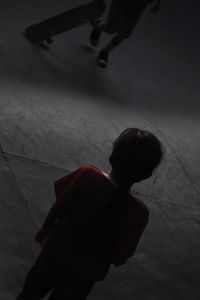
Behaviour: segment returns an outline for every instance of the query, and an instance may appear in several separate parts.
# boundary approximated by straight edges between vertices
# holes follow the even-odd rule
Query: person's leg
[[[120,25],[121,19],[121,15],[119,11],[117,10],[112,6],[111,6],[108,17],[106,22],[101,21],[103,20],[98,20],[90,25],[94,26],[90,36],[90,42],[93,46],[97,46],[100,40],[100,39],[102,32],[108,33],[109,34],[113,34],[116,32]]]
[[[41,253],[38,258],[36,262],[31,269],[28,274],[25,281],[23,288],[21,292],[17,297],[16,300],[37,300],[41,299],[53,289],[55,285],[56,277],[55,275],[58,273],[56,263],[42,253]]]
[[[109,55],[110,51],[111,51],[122,43],[126,38],[125,36],[118,33],[112,39],[100,52],[98,58],[98,62],[101,67],[106,67],[108,63]]]
[[[17,296],[16,300],[37,300],[39,299],[34,297],[34,296],[27,295],[26,296],[24,292],[22,292]]]
[[[105,67],[107,66],[108,62],[109,53],[114,49],[124,42],[124,40],[128,39],[131,35],[139,19],[142,14],[142,10],[135,15],[136,16],[131,17],[127,16],[123,16],[121,20],[120,27],[117,33],[105,47],[101,50],[99,55],[98,58],[98,62],[100,66]]]
[[[93,23],[93,29],[90,35],[90,42],[92,46],[96,46],[98,45],[100,40],[101,34],[103,30],[104,23],[100,20]]]
[[[95,281],[88,280],[84,278],[79,278],[71,274],[72,275],[66,275],[66,273],[65,272],[57,285],[51,294],[49,298],[49,300],[64,300],[68,299],[73,300],[85,300],[90,292],[95,283]]]

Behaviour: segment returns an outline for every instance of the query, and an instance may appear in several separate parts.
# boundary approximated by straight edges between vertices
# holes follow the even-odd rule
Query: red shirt
[[[93,166],[87,166],[79,169],[55,182],[55,186],[56,200],[61,212],[59,216],[58,221],[52,230],[53,234],[51,234],[47,238],[48,242],[44,250],[48,252],[58,261],[69,268],[69,261],[73,262],[72,267],[74,267],[76,262],[81,269],[87,268],[89,273],[88,265],[93,265],[95,269],[99,268],[100,277],[108,270],[110,264],[120,265],[125,263],[134,253],[139,240],[144,229],[148,221],[148,209],[143,203],[130,194],[125,195],[121,202],[124,202],[124,206],[118,213],[111,235],[106,235],[109,231],[109,224],[104,228],[106,222],[106,215],[107,203],[110,203],[114,193],[118,192],[118,188],[105,176],[101,170]],[[99,211],[103,212],[98,221],[99,225],[95,227],[96,222]],[[100,244],[95,248],[94,243],[99,241],[102,234]],[[104,241],[104,235],[106,240]]]

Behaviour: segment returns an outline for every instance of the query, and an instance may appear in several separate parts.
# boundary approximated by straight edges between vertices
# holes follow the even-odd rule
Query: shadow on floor
[[[69,39],[67,39],[67,47],[66,44],[66,40],[64,40],[64,46],[62,39],[56,41],[49,51],[46,51],[29,43],[22,35],[21,42],[25,45],[21,45],[22,49],[16,49],[16,55],[4,48],[0,50],[0,62],[3,73],[4,71],[3,79],[13,83],[14,82],[22,83],[34,86],[42,87],[52,89],[66,90],[87,95],[96,99],[100,98],[107,101],[124,102],[124,98],[130,104],[129,93],[124,93],[124,89],[118,82],[113,79],[113,72],[115,71],[110,68],[105,70],[100,68],[96,63],[97,51],[88,46]]]

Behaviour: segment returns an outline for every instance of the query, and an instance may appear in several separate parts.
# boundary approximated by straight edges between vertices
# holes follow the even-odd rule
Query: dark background
[[[91,28],[88,24],[56,37],[49,53],[33,46],[25,40],[22,34],[26,26],[35,23],[87,1],[30,0],[12,1],[8,0],[0,2],[0,142],[1,146],[0,161],[0,233],[1,237],[0,256],[0,300],[12,300],[21,288],[25,275],[39,252],[39,248],[34,242],[34,236],[54,199],[53,182],[58,178],[82,165],[91,164],[99,166],[105,171],[109,171],[108,159],[113,139],[126,127],[140,127],[150,130],[160,138],[166,149],[165,159],[157,173],[149,180],[134,187],[134,192],[149,208],[151,213],[150,222],[142,238],[135,255],[127,264],[117,269],[113,268],[105,280],[97,284],[88,299],[103,300],[109,299],[166,300],[198,300],[200,296],[199,280],[200,222],[199,218],[200,174],[200,122],[199,85],[200,47],[199,43],[200,29],[199,19],[200,5],[198,0],[186,1],[164,0],[159,14],[153,15],[146,11],[131,38],[111,54],[108,70],[102,70],[96,64],[96,57],[101,46],[93,50],[89,45],[88,39]],[[104,36],[101,45],[105,44],[110,37]]]

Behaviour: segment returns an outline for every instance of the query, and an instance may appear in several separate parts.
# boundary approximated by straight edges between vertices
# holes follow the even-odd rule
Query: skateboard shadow
[[[74,41],[68,48],[67,53],[63,51],[61,46],[59,51],[53,49],[46,54],[40,52],[42,61],[54,77],[54,86],[59,82],[59,86],[62,80],[63,86],[69,90],[78,92],[82,94],[89,95],[95,99],[96,98],[106,99],[106,102],[110,100],[115,102],[122,101],[124,104],[124,89],[121,88],[118,81],[115,81],[116,77],[113,79],[113,72],[115,72],[115,66],[110,65],[107,69],[100,68],[97,64],[97,60],[98,50],[95,49],[86,44],[79,42]],[[127,93],[126,97],[129,98],[129,94]]]
[[[5,71],[5,78],[10,81],[21,82],[33,86],[46,89],[51,88],[60,90],[61,89],[87,95],[93,97],[94,101],[99,98],[106,101],[124,102],[124,94],[118,83],[114,80],[112,75],[114,71],[112,66],[106,69],[101,69],[97,64],[97,57],[98,51],[89,46],[75,40],[67,39],[67,48],[66,45],[66,39],[61,38],[52,45],[50,50],[46,51],[28,42],[24,38],[23,42],[27,43],[26,54],[24,51],[16,57],[14,56],[10,56],[9,53],[1,53],[2,66]],[[126,96],[128,99],[128,94]]]

